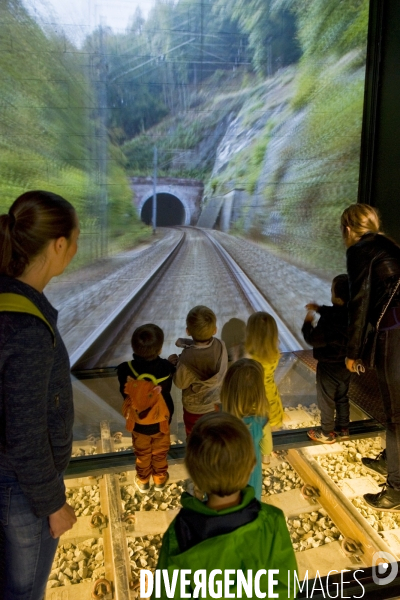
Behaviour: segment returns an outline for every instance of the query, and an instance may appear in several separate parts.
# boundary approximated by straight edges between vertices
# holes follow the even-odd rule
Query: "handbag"
[[[375,359],[376,347],[380,323],[397,291],[400,285],[400,280],[399,278],[389,300],[384,307],[375,326],[369,324],[365,335],[361,352],[361,361],[364,368],[371,369],[375,369]],[[370,268],[369,278],[372,270]]]

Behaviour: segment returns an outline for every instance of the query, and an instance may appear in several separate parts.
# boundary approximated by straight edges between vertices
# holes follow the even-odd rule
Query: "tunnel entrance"
[[[157,217],[156,222],[157,226],[168,226],[185,225],[185,209],[181,201],[174,195],[167,193],[157,193]],[[152,223],[152,207],[153,197],[151,197],[142,205],[141,216],[142,221],[149,225]]]

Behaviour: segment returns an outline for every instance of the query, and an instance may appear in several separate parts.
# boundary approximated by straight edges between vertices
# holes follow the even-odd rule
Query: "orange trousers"
[[[167,456],[170,446],[170,435],[162,432],[152,435],[147,435],[133,431],[132,436],[133,447],[136,458],[136,468],[137,476],[141,483],[145,483],[149,482],[151,475],[156,485],[162,485],[165,481],[167,477],[168,467]]]

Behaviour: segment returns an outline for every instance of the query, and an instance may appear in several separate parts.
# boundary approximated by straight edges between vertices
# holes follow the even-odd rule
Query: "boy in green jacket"
[[[206,414],[196,423],[188,440],[185,463],[196,489],[202,491],[197,493],[198,497],[183,493],[181,502],[183,507],[164,535],[155,576],[153,598],[184,598],[197,597],[246,598],[271,597],[285,599],[293,598],[293,571],[297,571],[297,564],[283,513],[280,509],[255,500],[253,487],[245,486],[256,463],[252,439],[246,426],[241,420],[229,414],[216,412]]]

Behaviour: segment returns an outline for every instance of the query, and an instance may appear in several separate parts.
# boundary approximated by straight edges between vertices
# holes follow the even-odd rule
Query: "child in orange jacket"
[[[127,429],[132,431],[132,442],[136,457],[136,472],[135,485],[142,494],[150,490],[150,478],[153,478],[155,491],[160,491],[164,488],[168,479],[168,467],[167,456],[170,446],[170,436],[169,427],[174,409],[173,401],[170,393],[172,384],[172,376],[176,368],[167,360],[159,357],[165,337],[161,328],[154,324],[145,324],[135,330],[132,337],[133,360],[120,364],[117,369],[121,393],[124,398],[123,414],[127,419]],[[149,386],[145,394],[135,397],[134,393],[138,383],[145,383]]]

